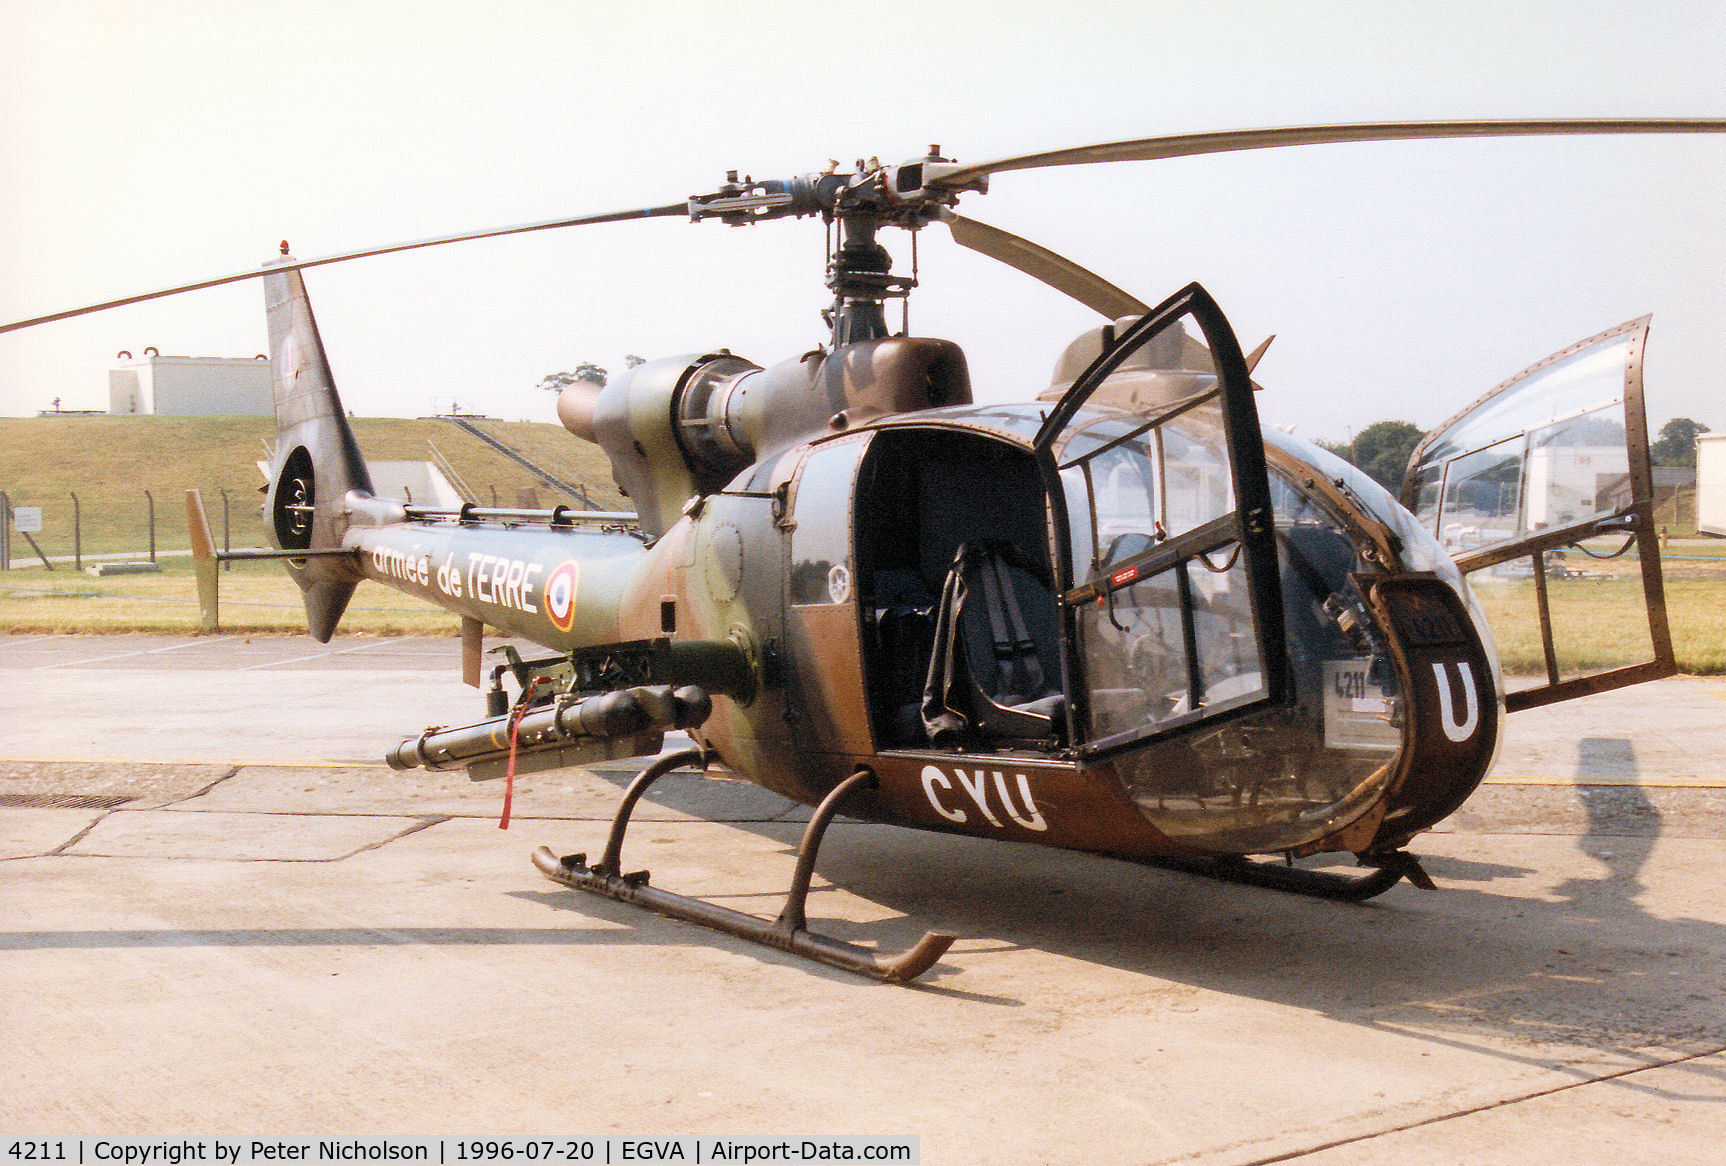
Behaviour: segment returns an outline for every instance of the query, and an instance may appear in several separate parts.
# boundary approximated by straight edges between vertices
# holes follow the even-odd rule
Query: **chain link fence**
[[[191,553],[183,489],[56,491],[0,486],[0,570],[80,570],[120,561],[158,563],[165,558],[186,557]],[[261,513],[262,495],[255,490],[205,486],[201,489],[213,534],[223,550],[267,544]],[[479,500],[497,506],[504,497],[512,505],[540,506],[535,490],[489,483],[478,487]]]

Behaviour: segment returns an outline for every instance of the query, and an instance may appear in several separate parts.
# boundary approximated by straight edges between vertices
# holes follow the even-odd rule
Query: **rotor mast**
[[[835,293],[834,307],[827,313],[834,346],[884,338],[890,335],[883,306],[888,298],[905,298],[916,282],[913,277],[892,275],[892,256],[876,239],[877,230],[887,221],[871,213],[854,209],[837,212],[841,242],[828,267],[827,287]]]
[[[905,298],[916,284],[915,276],[893,275],[891,255],[876,238],[882,227],[894,226],[914,231],[933,220],[961,189],[986,189],[984,180],[937,189],[926,181],[942,169],[954,166],[940,155],[940,146],[931,146],[927,157],[898,166],[885,166],[875,159],[857,161],[854,173],[840,173],[835,162],[824,172],[787,179],[756,180],[731,170],[719,191],[690,198],[688,208],[692,222],[714,217],[738,227],[771,219],[819,215],[837,228],[838,242],[829,259],[825,284],[834,294],[833,306],[822,314],[831,331],[834,346],[890,337],[884,310],[886,300]]]

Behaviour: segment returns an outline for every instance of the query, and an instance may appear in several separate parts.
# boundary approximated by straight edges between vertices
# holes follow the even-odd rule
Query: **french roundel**
[[[574,561],[565,561],[552,571],[543,588],[543,606],[548,619],[561,632],[569,632],[573,625],[576,607],[578,564]]]

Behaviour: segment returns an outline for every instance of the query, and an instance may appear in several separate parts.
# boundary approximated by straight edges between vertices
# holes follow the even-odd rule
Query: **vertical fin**
[[[348,524],[348,493],[373,494],[370,476],[339,399],[300,272],[292,269],[266,275],[263,280],[273,369],[277,427],[267,507],[269,534],[280,549],[317,549],[341,547]],[[327,643],[363,575],[355,564],[341,557],[288,560],[287,569],[303,592],[310,635]],[[280,264],[293,263],[284,242]]]

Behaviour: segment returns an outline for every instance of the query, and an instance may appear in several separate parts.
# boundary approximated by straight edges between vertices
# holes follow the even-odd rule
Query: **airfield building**
[[[269,415],[273,413],[272,364],[267,358],[163,356],[148,348],[141,359],[133,359],[128,351],[119,353],[123,363],[109,372],[109,414],[114,415],[186,416],[191,415]]]
[[[1698,533],[1726,538],[1726,433],[1701,435],[1697,438],[1696,485],[1696,520]]]

